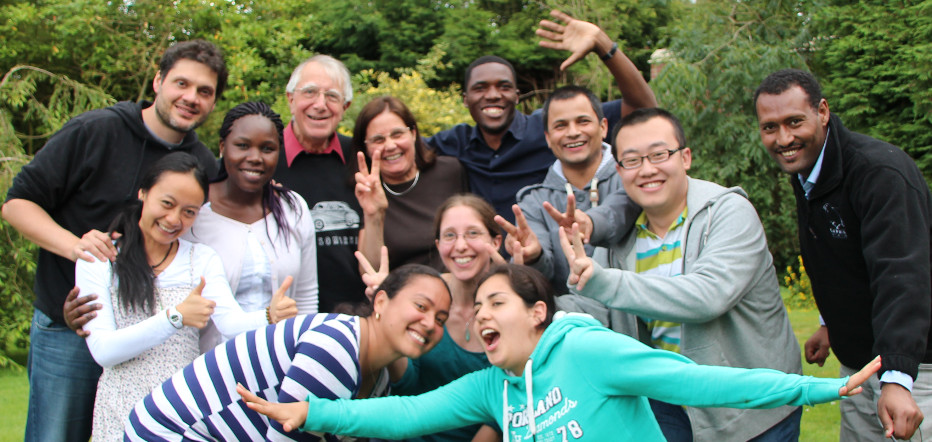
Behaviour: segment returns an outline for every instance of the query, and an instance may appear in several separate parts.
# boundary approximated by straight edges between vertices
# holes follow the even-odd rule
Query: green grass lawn
[[[15,441],[22,441],[24,434],[28,396],[28,384],[25,370],[19,370],[1,369],[0,374],[0,442]]]
[[[0,442],[23,440],[27,405],[28,385],[25,370],[17,371],[8,370],[0,370]],[[839,419],[837,402],[810,407],[804,407],[800,441],[838,441]],[[790,319],[801,348],[806,340],[818,327],[818,314],[816,310],[790,312]],[[832,354],[823,368],[803,362],[804,374],[822,377],[837,377],[839,370],[838,360]]]

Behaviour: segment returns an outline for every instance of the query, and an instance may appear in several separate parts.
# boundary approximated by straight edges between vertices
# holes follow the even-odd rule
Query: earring
[[[375,314],[375,318],[376,320],[380,320],[381,316],[380,313],[376,312]]]
[[[470,335],[469,322],[471,321],[467,321],[465,331],[465,341],[468,342],[470,341]]]

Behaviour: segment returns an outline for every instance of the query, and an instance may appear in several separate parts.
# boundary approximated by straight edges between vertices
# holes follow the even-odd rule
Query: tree
[[[683,122],[688,144],[693,150],[693,168],[690,175],[729,186],[741,186],[748,194],[763,222],[771,251],[779,269],[794,262],[798,248],[796,233],[794,198],[786,176],[780,172],[761,144],[757,129],[756,112],[752,104],[753,91],[766,75],[781,68],[790,67],[804,68],[809,37],[806,26],[807,12],[799,2],[778,0],[718,1],[685,5],[680,17],[668,26],[666,43],[673,56],[659,76],[651,84],[661,106],[670,109]]]
[[[833,1],[830,5],[813,11],[811,28],[816,33],[812,69],[819,77],[831,110],[839,114],[848,128],[889,142],[902,148],[916,160],[924,174],[927,182],[932,182],[932,0],[919,1],[913,0],[901,2],[870,1],[866,2]]]

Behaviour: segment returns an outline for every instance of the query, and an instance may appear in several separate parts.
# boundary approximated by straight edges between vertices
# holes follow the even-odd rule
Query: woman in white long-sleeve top
[[[218,177],[210,184],[208,201],[202,208],[192,228],[182,238],[208,245],[219,254],[231,289],[237,302],[248,312],[267,309],[273,292],[290,275],[295,281],[285,295],[296,302],[298,315],[318,312],[318,285],[315,234],[312,218],[305,201],[300,195],[272,182],[283,144],[283,125],[281,117],[263,102],[248,102],[237,105],[227,113],[219,130],[221,163]],[[201,351],[206,352],[224,340],[215,327],[210,324],[201,331]]]
[[[127,205],[109,228],[111,237],[116,236],[117,258],[113,263],[79,261],[76,265],[76,282],[82,296],[97,294],[102,308],[83,328],[90,333],[86,341],[92,355],[104,369],[98,387],[94,411],[93,440],[121,440],[122,422],[135,403],[157,385],[199,356],[198,331],[211,318],[222,334],[228,337],[295,315],[293,301],[287,302],[283,294],[290,280],[273,297],[270,311],[244,312],[232,296],[219,256],[208,246],[189,242],[179,238],[193,223],[207,195],[207,176],[191,154],[179,152],[167,155],[152,166],[140,183],[139,200]],[[287,307],[279,310],[278,303]]]

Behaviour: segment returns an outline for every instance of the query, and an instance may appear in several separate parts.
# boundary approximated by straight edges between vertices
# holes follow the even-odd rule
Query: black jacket
[[[143,123],[141,111],[152,103],[121,102],[108,108],[86,112],[70,120],[56,133],[15,178],[6,199],[23,199],[31,201],[43,208],[57,223],[79,237],[93,229],[105,231],[124,202],[136,199],[139,182],[149,167],[163,156],[173,151],[184,151],[194,154],[206,168],[209,176],[215,176],[217,169],[217,163],[212,153],[199,141],[195,132],[189,132],[178,147],[171,149],[151,134]],[[65,297],[74,284],[75,263],[40,248],[34,288],[36,295],[35,307],[57,322],[64,323],[62,312]]]
[[[808,201],[796,174],[791,177],[797,204],[800,243],[805,266],[811,280],[816,301],[828,329],[831,346],[842,364],[857,370],[878,354],[882,356],[882,371],[897,370],[916,378],[919,363],[932,361],[930,322],[932,318],[932,277],[930,273],[930,241],[932,229],[932,197],[922,175],[913,160],[896,146],[846,129],[835,114],[830,116],[829,131],[821,172]]]

